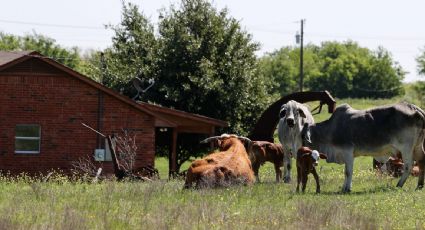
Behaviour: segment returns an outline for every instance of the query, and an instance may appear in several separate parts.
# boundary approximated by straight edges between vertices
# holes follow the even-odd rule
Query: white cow
[[[307,146],[327,155],[327,162],[345,164],[345,181],[342,188],[342,192],[351,192],[354,157],[359,156],[372,156],[377,158],[395,153],[397,151],[401,152],[404,163],[404,172],[397,184],[398,188],[403,186],[413,166],[413,160],[418,161],[420,170],[417,188],[422,189],[424,185],[425,152],[422,144],[425,137],[425,112],[415,105],[404,102],[389,106],[384,106],[366,110],[355,110],[346,104],[339,106],[328,120],[320,123],[308,122],[311,115],[310,111],[305,111],[305,106],[293,100],[282,106],[280,113],[279,132],[279,137],[283,143],[294,151],[302,146]]]
[[[291,169],[292,161],[291,157],[296,155],[298,150],[302,145],[302,140],[296,137],[301,136],[301,132],[305,124],[314,124],[314,119],[309,110],[306,106],[295,101],[291,100],[281,107],[296,108],[295,110],[289,109],[281,109],[279,115],[280,119],[278,125],[278,132],[279,140],[283,147],[284,153],[291,153],[289,154],[284,154],[284,181],[288,183],[291,179]],[[284,117],[286,119],[281,119]]]

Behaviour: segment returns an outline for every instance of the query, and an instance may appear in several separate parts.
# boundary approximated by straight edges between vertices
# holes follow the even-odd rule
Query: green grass
[[[65,178],[57,177],[46,183],[26,178],[14,179],[0,178],[0,229],[293,229],[412,229],[425,227],[425,209],[424,205],[425,191],[415,191],[417,178],[410,177],[403,189],[395,188],[397,179],[376,174],[371,169],[371,157],[356,158],[352,194],[343,194],[339,193],[343,180],[343,166],[321,162],[318,169],[321,180],[322,194],[315,194],[315,185],[311,174],[305,194],[295,192],[296,184],[274,183],[274,171],[271,164],[267,163],[261,168],[260,175],[263,182],[252,186],[239,186],[221,189],[199,190],[182,190],[183,180],[169,180],[164,179],[152,182],[127,182],[105,181],[98,184],[90,184],[82,182],[70,182]],[[166,167],[168,162],[158,158],[157,168]]]

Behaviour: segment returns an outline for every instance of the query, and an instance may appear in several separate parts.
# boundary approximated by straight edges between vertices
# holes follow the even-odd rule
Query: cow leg
[[[352,152],[348,152],[350,153],[344,153],[347,157],[346,156],[345,169],[345,179],[344,184],[342,190],[343,193],[347,193],[351,192],[352,181],[353,171],[354,158]]]
[[[418,142],[423,144],[421,144],[417,145],[414,150],[415,159],[417,162],[419,169],[418,182],[416,190],[421,190],[424,186],[425,167],[425,140],[423,140]]]
[[[303,174],[302,172],[302,179],[301,177],[302,181],[302,191],[304,194],[306,187],[306,186],[308,179],[308,173],[304,172]]]
[[[276,176],[276,181],[277,183],[280,182],[282,176],[282,172],[280,168],[280,164],[276,163],[274,164]]]
[[[320,188],[319,177],[315,168],[314,167],[312,173],[316,182],[316,193],[320,193]]]
[[[421,158],[423,159],[417,161],[419,168],[419,172],[417,188],[415,189],[420,190],[424,187],[424,179],[425,169],[424,171],[425,163],[425,158]]]
[[[404,164],[404,171],[400,179],[397,184],[397,187],[403,187],[403,186],[411,172],[413,166],[413,162],[412,155],[413,150],[411,147],[407,147],[408,145],[404,145],[406,146],[406,148],[402,149],[405,151],[401,151]]]
[[[253,169],[256,180],[256,182],[260,182],[259,173],[259,169],[261,164],[259,163],[254,163],[253,165]]]
[[[301,175],[302,171],[301,173],[301,168],[297,166],[297,186],[296,191],[299,192],[299,186],[301,182]]]
[[[192,184],[194,180],[194,176],[192,172],[192,168],[188,168],[190,169],[187,171],[184,187],[184,189],[187,189],[192,188]]]
[[[284,183],[290,183],[291,181],[291,170],[292,158],[288,157],[284,157]]]

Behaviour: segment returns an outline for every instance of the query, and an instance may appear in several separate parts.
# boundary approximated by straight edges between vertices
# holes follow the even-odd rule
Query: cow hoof
[[[343,188],[342,193],[346,194],[351,193],[351,189],[344,189]]]
[[[288,183],[286,184],[291,183],[291,178],[284,178],[283,182],[284,180],[284,183]]]
[[[422,190],[424,186],[425,185],[418,185],[416,189],[417,190]]]

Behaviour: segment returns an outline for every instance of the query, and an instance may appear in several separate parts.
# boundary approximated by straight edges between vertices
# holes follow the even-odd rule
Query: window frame
[[[15,127],[15,140],[14,153],[17,154],[39,154],[41,150],[41,125],[37,124],[17,124]],[[19,126],[34,126],[38,127],[38,137],[30,136],[24,137],[26,136],[17,136],[16,133],[16,128]],[[30,140],[30,141],[34,140],[38,140],[38,150],[17,150],[16,141],[17,140]]]

